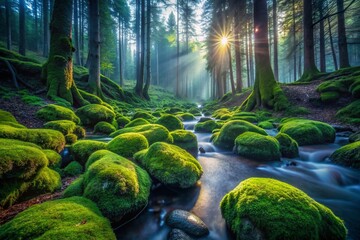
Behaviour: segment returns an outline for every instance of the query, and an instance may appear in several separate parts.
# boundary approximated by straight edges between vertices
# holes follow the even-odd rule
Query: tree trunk
[[[79,40],[79,22],[78,17],[79,19],[78,8],[78,1],[80,0],[74,0],[74,33],[75,49],[75,56],[76,64],[81,65],[80,53]]]
[[[278,67],[278,32],[277,13],[277,0],[273,0],[273,30],[274,52],[273,56],[274,68],[274,72],[275,80],[277,81],[279,80]]]
[[[230,45],[228,47],[227,45],[228,58],[229,68],[230,78],[231,90],[233,97],[236,94],[235,85],[233,74],[232,61],[231,53],[231,49]]]
[[[7,49],[10,50],[11,50],[12,43],[11,26],[11,0],[5,0],[5,8],[6,14],[5,12],[6,18],[6,27],[7,45]]]
[[[123,86],[124,83],[123,74],[122,61],[123,63],[122,52],[122,37],[121,20],[121,15],[119,12],[118,19],[118,31],[119,31],[118,35],[119,40],[118,44],[119,54],[118,59],[119,57],[119,82],[120,86]]]
[[[303,18],[304,46],[304,69],[303,74],[300,80],[303,81],[311,81],[314,76],[314,75],[318,74],[319,70],[317,68],[315,64],[314,53],[314,46],[313,29],[313,25],[312,16],[313,10],[312,1],[308,0],[303,0]]]
[[[51,22],[51,32],[50,51],[48,60],[43,69],[43,76],[47,81],[48,90],[47,95],[50,99],[56,99],[56,97],[61,97],[74,105],[81,106],[87,103],[82,97],[78,91],[73,78],[73,70],[72,55],[74,50],[71,39],[72,29],[72,0],[56,0],[54,4],[54,9]]]
[[[241,92],[242,90],[242,69],[241,52],[240,33],[240,28],[239,24],[235,24],[237,23],[236,20],[234,25],[235,35],[235,53],[236,71],[236,92]]]
[[[296,28],[295,5],[295,0],[293,0],[292,3],[292,18],[293,24],[292,29],[293,37],[292,41],[293,39],[293,81],[295,82],[297,79],[297,70],[296,72],[297,66],[297,55],[296,57],[297,49],[296,32]]]
[[[145,33],[145,24],[144,26],[145,18],[145,14],[143,10],[145,9],[145,0],[137,0],[136,20],[137,42],[136,41],[137,47],[137,79],[135,88],[135,92],[138,96],[142,97],[143,84],[144,78],[144,55]],[[140,26],[141,23],[141,28]]]
[[[43,57],[48,57],[49,53],[49,4],[48,6],[49,0],[43,0]]]
[[[319,39],[320,57],[320,71],[322,72],[326,72],[326,65],[325,46],[325,33],[324,26],[324,22],[322,19],[319,24]],[[323,1],[320,1],[318,6],[319,10],[319,16],[321,20],[323,17],[324,8],[324,4]]]
[[[329,35],[331,49],[333,61],[334,66],[335,70],[338,70],[338,67],[336,55],[334,46],[332,34],[331,23],[330,18],[328,18],[327,21],[328,21]]]
[[[35,52],[38,52],[39,48],[38,33],[39,32],[38,29],[38,2],[39,1],[35,0],[33,2],[33,7],[34,23],[34,24],[35,41],[37,41],[34,44],[34,48]]]
[[[345,26],[344,8],[343,3],[344,5],[344,0],[337,0],[337,11],[340,13],[337,15],[338,19],[338,40],[339,54],[339,58],[340,68],[343,68],[350,67],[349,60],[347,44],[347,40]]]
[[[177,17],[176,36],[177,40],[176,38],[176,97],[180,97],[180,83],[179,74],[180,54],[180,50],[179,29],[179,13],[180,9],[179,2],[181,0],[177,0],[176,4],[177,12]]]
[[[245,37],[245,43],[246,57],[246,61],[247,77],[247,86],[249,89],[251,85],[250,80],[250,72],[249,57],[248,40],[248,24],[246,24],[246,33],[244,39]]]
[[[98,96],[102,97],[100,81],[100,25],[99,4],[99,0],[89,0],[89,72],[88,85],[92,93]]]
[[[26,52],[26,33],[25,16],[25,8],[26,8],[25,4],[25,0],[19,0],[19,52],[20,54],[25,56]]]
[[[241,109],[246,111],[250,111],[254,109],[263,107],[278,110],[283,110],[288,106],[288,102],[280,87],[275,80],[275,78],[271,66],[269,53],[268,34],[268,22],[267,5],[266,0],[254,0],[254,21],[255,43],[255,59],[256,75],[254,88],[251,94],[246,101],[242,104]]]
[[[143,95],[145,99],[150,100],[150,95],[149,97],[148,91],[150,86],[151,78],[151,44],[150,40],[151,32],[151,5],[150,0],[145,0],[147,1],[146,22],[146,79],[143,91]]]

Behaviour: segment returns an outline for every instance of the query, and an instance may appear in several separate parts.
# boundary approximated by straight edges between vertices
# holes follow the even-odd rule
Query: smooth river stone
[[[183,231],[179,229],[172,229],[169,234],[168,236],[168,240],[193,240],[193,238],[192,238],[187,234]]]
[[[166,219],[166,222],[168,226],[182,230],[187,233],[193,236],[200,237],[209,234],[209,231],[207,226],[206,225],[200,218],[193,214],[189,212],[182,210],[175,210],[168,214],[168,215]]]

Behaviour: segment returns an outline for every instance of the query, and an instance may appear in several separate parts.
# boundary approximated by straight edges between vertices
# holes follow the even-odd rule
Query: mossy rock
[[[128,158],[132,157],[135,153],[141,150],[147,149],[149,146],[147,139],[141,134],[137,133],[125,133],[116,137],[110,141],[107,145],[107,149],[121,156]]]
[[[272,123],[268,121],[262,121],[264,122],[260,122],[258,125],[260,128],[265,129],[273,129],[274,127]]]
[[[340,94],[338,92],[334,92],[335,91],[331,92],[327,92],[321,93],[320,98],[320,100],[324,103],[328,104],[329,103],[333,103],[337,101],[340,97]]]
[[[72,134],[76,127],[76,125],[73,121],[67,120],[54,120],[56,121],[51,121],[44,124],[44,128],[49,129],[51,129],[59,131],[64,135]]]
[[[294,158],[299,156],[298,143],[288,135],[284,133],[279,133],[274,137],[277,139],[280,144],[280,149],[282,157],[289,158]]]
[[[215,137],[213,139],[214,145],[215,145],[222,148],[228,149],[232,149],[234,146],[236,137],[243,133],[248,131],[258,133],[263,135],[267,135],[267,133],[261,128],[253,124],[246,121],[240,120],[235,120],[225,123],[221,128],[219,134]]]
[[[60,152],[64,148],[65,144],[65,139],[62,133],[58,131],[49,129],[23,129],[15,128],[8,126],[4,125],[0,125],[0,138],[4,138],[15,139],[27,142],[30,142],[40,146],[44,149],[51,149]]]
[[[150,124],[149,121],[146,120],[142,118],[139,118],[135,119],[129,122],[124,126],[125,128],[129,127],[133,127],[147,124]]]
[[[195,132],[210,133],[212,133],[213,130],[216,129],[220,128],[221,126],[220,124],[213,120],[207,120],[209,121],[200,122],[196,124],[194,128]]]
[[[226,121],[227,120],[233,117],[233,114],[223,114],[225,115],[221,115],[220,120]]]
[[[35,205],[20,213],[12,220],[0,226],[0,239],[102,239],[106,240],[111,239],[116,239],[115,235],[108,220],[104,218],[94,202],[82,197],[72,197],[53,201],[49,201],[44,203]]]
[[[85,166],[85,164],[91,154],[97,150],[106,149],[107,144],[102,142],[91,140],[80,140],[73,144],[70,149],[71,153],[71,154],[74,160],[78,162],[83,166]]]
[[[360,78],[359,78],[350,86],[349,90],[354,98],[360,98]]]
[[[79,91],[81,95],[84,99],[90,103],[95,104],[103,104],[103,101],[97,96],[93,94],[91,94],[85,91],[79,89]]]
[[[56,190],[60,189],[62,184],[60,174],[54,170],[51,169],[47,167],[44,167],[39,173],[35,179],[29,184],[28,188],[24,193],[22,197],[30,198],[39,195],[47,193],[51,193],[55,191]]]
[[[331,210],[325,206],[317,202],[300,190],[286,183],[274,179],[266,178],[249,178],[241,183],[234,189],[224,196],[220,204],[221,213],[230,229],[235,235],[236,239],[346,239],[346,235],[347,231],[342,220],[333,214]]]
[[[316,91],[321,93],[330,92],[347,93],[348,91],[348,87],[345,83],[344,81],[338,80],[330,80],[322,83],[317,87]]]
[[[307,145],[319,144],[328,143],[333,143],[335,139],[335,133],[336,133],[334,128],[328,124],[322,122],[304,119],[290,118],[292,119],[287,119],[282,121],[279,127],[281,133],[285,133],[295,140],[300,146]]]
[[[186,122],[187,121],[191,121],[195,120],[195,116],[193,114],[189,113],[184,113],[176,115],[181,119]]]
[[[78,139],[78,136],[74,134],[68,134],[65,136],[66,144],[71,145],[75,143]]]
[[[235,115],[231,117],[230,120],[241,120],[246,121],[252,123],[256,123],[258,121],[256,116],[245,116],[247,115],[241,116]]]
[[[174,141],[174,143],[173,144],[187,151],[192,154],[196,154],[198,150],[198,147],[197,138],[195,134],[189,131],[183,130],[176,130],[171,132],[171,136],[173,137]]]
[[[95,126],[94,129],[94,133],[99,134],[104,134],[108,135],[116,131],[116,128],[111,124],[107,122],[101,121],[102,122],[98,122]]]
[[[66,198],[77,196],[82,196],[83,194],[84,189],[83,182],[83,175],[81,175],[71,183],[64,191],[62,195],[65,199]]]
[[[360,169],[360,142],[358,141],[346,145],[336,150],[330,157],[331,160],[336,163],[339,164],[349,167]]]
[[[10,112],[6,111],[0,109],[0,122],[5,122],[18,123],[16,119]]]
[[[80,120],[71,109],[57,105],[53,104],[49,104],[39,110],[36,114],[39,118],[46,121],[65,120],[69,120],[74,122],[79,125],[80,121]]]
[[[129,214],[135,214],[147,205],[149,194],[150,194],[151,180],[147,172],[130,161],[116,154],[109,151],[102,151],[103,154],[98,155],[98,160],[93,162],[89,167],[84,175],[84,196],[94,201],[104,215],[112,221],[116,222],[121,221],[123,217]]]
[[[165,127],[170,131],[172,131],[180,129],[184,129],[184,125],[183,124],[179,118],[173,115],[167,114],[159,118],[155,123],[161,125]]]
[[[235,140],[235,151],[238,155],[252,159],[260,161],[273,161],[280,160],[281,155],[279,142],[274,138],[270,136],[265,136],[261,134],[253,132],[245,132],[237,137]]]
[[[16,128],[26,128],[25,126],[21,124],[8,121],[0,121],[0,125],[5,125],[10,126]]]
[[[121,128],[122,128],[131,121],[130,120],[130,119],[124,116],[121,115],[116,117],[116,122],[118,123],[118,127]]]
[[[349,136],[349,141],[350,143],[360,141],[360,131],[355,133],[354,133]]]
[[[133,115],[132,120],[139,118],[145,119],[146,120],[151,123],[153,123],[157,120],[156,119],[153,115],[148,112],[140,111],[141,112],[137,112]]]
[[[51,169],[56,169],[60,167],[62,159],[61,155],[53,150],[50,150],[46,149],[41,151],[43,151],[43,152],[46,156],[48,160],[48,167],[53,168]]]
[[[336,118],[337,118],[342,121],[345,122],[353,124],[360,124],[360,99],[355,101],[343,108],[339,110],[336,114]]]
[[[73,161],[67,165],[63,170],[64,177],[65,176],[76,176],[80,175],[83,171],[83,167],[80,163],[76,161]]]
[[[148,149],[140,151],[134,155],[134,159],[145,169],[146,169],[151,176],[167,186],[183,188],[188,188],[194,185],[200,178],[203,172],[201,165],[192,155],[185,150],[177,146],[162,142],[158,142],[151,145]]]
[[[165,112],[169,114],[175,114],[180,113],[185,111],[181,108],[179,107],[172,107],[170,108],[165,111]]]
[[[150,145],[156,142],[164,142],[173,143],[173,139],[170,134],[168,130],[163,126],[156,124],[148,124],[144,125],[140,125],[140,126],[124,128],[116,131],[109,136],[111,137],[115,137],[122,134],[127,133],[131,133],[131,132],[135,133],[139,133],[143,135],[148,141],[149,145]]]
[[[213,112],[212,117],[217,118],[215,119],[220,119],[221,117],[222,116],[226,114],[230,114],[231,113],[229,109],[225,108],[221,108]]]
[[[201,116],[201,113],[199,109],[197,108],[191,108],[191,110],[190,108],[188,112],[194,115],[195,116]]]
[[[86,126],[91,126],[91,127],[95,126],[98,122],[104,121],[110,123],[112,123],[115,118],[115,114],[113,111],[106,107],[102,105],[96,104],[91,104],[83,106],[75,111],[76,115],[80,118],[82,124]]]
[[[79,139],[84,138],[86,135],[86,131],[83,127],[79,126],[76,126],[76,127],[73,132]]]
[[[0,146],[10,146],[17,145],[33,147],[38,149],[42,149],[42,148],[34,143],[18,140],[14,139],[0,138]]]

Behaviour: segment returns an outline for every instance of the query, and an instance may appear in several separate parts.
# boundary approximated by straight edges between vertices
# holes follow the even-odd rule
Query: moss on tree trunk
[[[55,0],[53,13],[50,25],[51,36],[50,43],[50,51],[48,60],[43,67],[43,78],[46,79],[48,89],[47,96],[51,99],[58,97],[60,97],[66,100],[72,104],[81,106],[86,104],[86,102],[82,97],[77,88],[73,79],[73,66],[72,55],[75,50],[72,44],[71,34],[72,32],[72,0]]]

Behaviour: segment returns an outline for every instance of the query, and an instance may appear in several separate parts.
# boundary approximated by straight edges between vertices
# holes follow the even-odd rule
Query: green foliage
[[[174,140],[174,142],[173,144],[191,153],[197,153],[198,149],[198,147],[197,138],[195,134],[189,131],[183,130],[175,130],[170,133]]]
[[[142,134],[148,141],[149,145],[150,145],[156,142],[165,142],[172,143],[173,139],[170,134],[168,130],[163,126],[156,124],[145,124],[147,125],[142,125],[133,127],[129,127],[118,130],[110,135],[110,137],[115,137],[122,134],[131,132],[138,133]]]
[[[144,168],[146,169],[151,176],[165,185],[175,187],[188,188],[194,185],[200,178],[203,172],[202,168],[198,161],[190,154],[186,151],[174,145],[162,142],[158,142],[151,145],[148,149],[140,151],[134,155],[134,159]]]
[[[142,169],[130,161],[116,154],[109,151],[101,151],[103,153],[98,155],[98,160],[91,164],[84,175],[84,196],[94,201],[104,215],[112,221],[120,221],[125,215],[138,212],[147,205],[151,184],[151,180],[148,174]]]
[[[148,124],[150,123],[146,120],[142,118],[137,118],[133,120],[132,120],[129,122],[124,126],[125,128],[129,127],[133,127],[143,125]]]
[[[290,158],[294,158],[299,156],[298,143],[288,135],[280,132],[275,137],[278,141],[280,144],[280,149],[282,157]]]
[[[42,108],[37,112],[37,117],[46,121],[63,120],[69,120],[74,122],[79,125],[80,121],[80,120],[71,109],[53,104],[49,104]]]
[[[339,110],[336,114],[336,118],[344,122],[352,124],[360,124],[360,100],[356,100],[347,106]]]
[[[91,154],[97,150],[106,149],[106,143],[90,140],[79,140],[74,144],[72,145],[70,150],[72,156],[74,160],[78,162],[83,166],[85,166],[85,164]]]
[[[221,213],[230,229],[235,235],[237,239],[248,239],[254,231],[254,229],[258,229],[268,240],[283,239],[346,239],[346,229],[342,220],[335,216],[331,210],[323,205],[317,202],[300,190],[286,183],[274,179],[266,178],[249,178],[241,183],[234,189],[224,196],[220,204]]]
[[[333,143],[335,139],[335,129],[328,124],[322,122],[304,119],[290,118],[291,119],[286,119],[282,121],[279,127],[281,133],[285,133],[295,140],[300,146],[327,143]]]
[[[83,175],[81,175],[76,179],[65,189],[63,193],[63,197],[66,198],[77,196],[82,196],[83,194],[84,187],[83,184]]]
[[[0,239],[105,239],[116,239],[115,235],[108,220],[102,216],[96,204],[85,198],[79,197],[72,197],[53,201],[49,201],[44,203],[35,205],[20,213],[12,220],[0,226]]]
[[[80,175],[83,171],[83,166],[79,163],[77,161],[73,161],[67,165],[63,170],[64,175],[67,176],[76,176]]]
[[[336,163],[346,166],[355,168],[360,169],[360,141],[358,141],[346,145],[336,150],[330,157],[331,160]]]
[[[116,128],[111,124],[107,122],[101,121],[102,122],[98,122],[95,126],[94,129],[94,133],[100,133],[108,135],[116,131]]]
[[[195,120],[195,116],[193,114],[189,113],[180,113],[182,114],[178,114],[177,116],[184,121],[190,121]]]
[[[44,124],[44,128],[51,129],[59,131],[64,135],[72,134],[76,127],[76,125],[73,121],[67,120],[54,120],[56,121],[51,121]]]
[[[257,125],[260,127],[264,129],[270,129],[274,128],[274,127],[272,123],[268,121],[265,121],[261,122]]]
[[[46,105],[46,104],[42,98],[36,96],[30,95],[25,95],[21,97],[21,100],[25,103],[32,106],[42,106]]]
[[[76,110],[76,115],[81,119],[81,123],[86,126],[94,126],[99,122],[104,121],[110,123],[114,120],[115,116],[114,112],[108,108],[102,105],[96,104],[90,104],[85,106],[84,106]]]
[[[295,117],[293,116],[306,115],[310,113],[310,111],[306,108],[304,107],[292,106],[288,108],[287,108],[285,112],[285,115],[288,116]]]
[[[195,132],[212,133],[213,130],[216,129],[221,128],[222,125],[217,122],[213,120],[207,120],[209,121],[201,122],[197,123],[194,128]]]
[[[265,136],[261,134],[254,132],[245,132],[238,136],[235,140],[235,152],[241,156],[260,161],[269,161],[280,160],[281,155],[279,142],[274,138],[270,136]]]
[[[241,134],[248,131],[253,132],[255,132],[263,135],[267,135],[267,133],[261,128],[253,124],[246,121],[240,120],[234,120],[226,123],[222,126],[220,131],[219,134],[216,134],[213,139],[214,145],[227,149],[232,149],[234,145],[235,139]]]
[[[148,141],[147,140],[142,134],[136,133],[126,133],[119,135],[112,140],[107,144],[107,149],[121,156],[128,158],[132,157],[135,153],[141,150],[146,149],[149,147]]]
[[[323,94],[322,92],[320,98],[322,102],[327,103],[333,103],[337,101],[340,97],[340,94],[337,92],[324,92]]]
[[[162,116],[154,123],[161,125],[165,127],[170,131],[178,130],[179,129],[183,129],[184,127],[184,126],[180,119],[173,115],[167,114]]]

